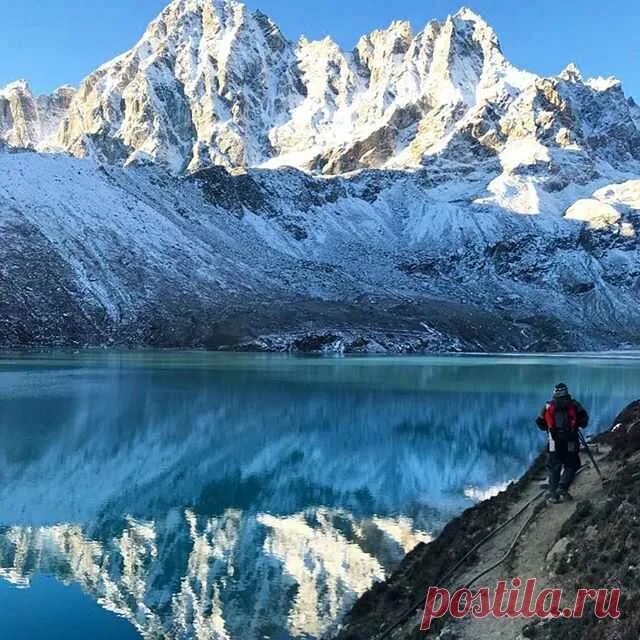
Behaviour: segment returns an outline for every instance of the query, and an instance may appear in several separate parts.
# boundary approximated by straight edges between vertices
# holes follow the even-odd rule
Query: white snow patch
[[[506,490],[510,482],[505,482],[499,484],[484,488],[473,486],[465,488],[464,493],[465,497],[476,502],[481,502],[491,498]]]
[[[565,214],[565,218],[587,222],[590,228],[595,229],[601,229],[606,228],[619,222],[621,216],[620,212],[611,205],[594,198],[587,198],[579,200],[568,208]]]
[[[640,180],[629,180],[622,183],[608,185],[597,190],[593,195],[593,197],[605,203],[613,205],[622,205],[631,209],[640,210]]]

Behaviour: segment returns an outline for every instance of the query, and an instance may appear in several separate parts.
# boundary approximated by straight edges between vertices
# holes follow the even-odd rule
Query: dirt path
[[[560,587],[565,589],[568,604],[572,605],[576,589],[554,570],[555,562],[561,554],[564,544],[561,533],[563,527],[573,515],[580,501],[588,500],[597,505],[606,500],[607,494],[593,466],[589,463],[578,476],[572,488],[573,501],[559,504],[544,504],[520,538],[514,552],[506,562],[473,584],[473,591],[482,587],[494,589],[498,580],[510,581],[517,577],[524,581],[535,577],[538,581],[538,591],[544,588]],[[450,631],[461,640],[476,640],[480,638],[490,638],[494,640],[512,640],[520,635],[526,622],[521,619],[497,619],[490,617],[483,620],[468,619],[452,624]],[[506,552],[534,505],[482,549],[482,561],[469,565],[456,581],[456,585],[464,585],[480,572],[501,558]],[[542,476],[539,482],[533,482],[523,494],[521,500],[513,505],[512,514],[539,492],[543,481]],[[613,463],[609,464],[604,459],[609,452],[609,447],[601,447],[596,459],[605,475],[615,472]],[[557,543],[557,554],[552,554]]]
[[[466,585],[480,573],[503,557],[511,546],[516,536],[533,510],[538,510],[521,536],[513,552],[505,562],[472,584],[472,592],[486,586],[493,590],[499,580],[510,581],[517,577],[522,579],[537,578],[539,591],[544,588],[557,587],[563,588],[569,597],[568,604],[573,604],[575,588],[566,577],[557,575],[553,568],[558,558],[553,556],[552,551],[560,538],[560,533],[564,525],[574,514],[581,501],[588,500],[597,505],[607,499],[607,494],[592,464],[588,461],[570,489],[575,500],[558,504],[547,504],[544,497],[540,498],[503,530],[479,549],[477,560],[467,563],[448,583],[439,585],[452,591]],[[390,640],[398,640],[437,637],[441,640],[513,640],[523,637],[523,629],[528,623],[521,618],[511,619],[498,619],[491,617],[480,620],[469,618],[459,621],[449,620],[429,637],[418,631],[423,611],[418,610],[406,623],[400,626],[389,636]],[[505,515],[505,520],[514,515],[546,488],[546,472],[541,468],[522,490],[518,499],[512,503]],[[616,473],[617,462],[605,460],[611,448],[601,445],[594,454],[604,476]],[[464,555],[469,549],[460,549],[460,556]],[[562,541],[557,548],[562,548]]]

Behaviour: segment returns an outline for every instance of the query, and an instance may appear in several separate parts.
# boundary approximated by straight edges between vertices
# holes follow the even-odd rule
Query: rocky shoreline
[[[585,455],[585,468],[575,483],[575,501],[558,505],[538,504],[530,529],[522,536],[509,560],[485,577],[486,586],[494,586],[498,579],[510,580],[517,576],[536,577],[540,586],[563,587],[566,594],[575,594],[578,588],[622,588],[620,620],[596,620],[588,604],[584,617],[571,619],[542,620],[437,620],[428,635],[446,640],[465,640],[469,638],[523,638],[599,640],[604,639],[636,640],[640,631],[640,546],[637,534],[640,517],[640,400],[624,409],[612,422],[615,431],[608,431],[594,439],[597,461],[608,481],[603,485]],[[376,584],[356,602],[339,629],[328,637],[337,640],[417,639],[425,636],[419,629],[423,598],[429,586],[456,588],[466,583],[466,579],[499,557],[519,527],[517,520],[505,529],[504,540],[493,541],[467,559],[445,583],[440,583],[467,552],[538,493],[544,476],[544,458],[541,454],[519,481],[497,496],[471,508],[449,523],[434,541],[416,547],[387,581]]]

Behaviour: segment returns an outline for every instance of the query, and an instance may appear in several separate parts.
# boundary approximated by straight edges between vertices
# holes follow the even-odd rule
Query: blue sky
[[[147,24],[168,2],[164,0],[0,0],[0,86],[19,78],[26,78],[37,93],[47,92],[64,83],[77,85],[83,77],[105,61],[129,48],[142,34]],[[516,65],[541,74],[556,74],[570,61],[576,62],[585,75],[615,75],[623,81],[627,93],[640,101],[640,1],[630,0],[467,0],[466,5],[482,15],[496,29],[507,57]],[[457,10],[464,1],[434,0],[297,0],[246,0],[250,8],[259,8],[273,18],[289,38],[295,39],[302,34],[315,38],[330,34],[345,48],[352,48],[359,36],[376,28],[386,26],[394,19],[409,19],[417,31],[432,17],[440,19]]]

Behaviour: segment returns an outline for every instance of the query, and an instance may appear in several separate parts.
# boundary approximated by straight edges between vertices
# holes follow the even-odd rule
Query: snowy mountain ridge
[[[65,88],[35,99],[24,81],[0,90],[0,224],[5,242],[0,244],[0,340],[6,344],[145,344],[163,346],[353,351],[595,349],[637,345],[640,283],[640,109],[613,78],[584,79],[574,64],[547,79],[515,68],[506,60],[493,29],[467,8],[414,34],[406,21],[362,37],[352,52],[344,52],[331,40],[289,42],[268,17],[231,0],[175,0],[150,24],[138,44],[95,71],[76,90]]]
[[[558,77],[546,79],[514,68],[504,57],[497,36],[484,20],[466,7],[442,22],[431,21],[415,35],[409,23],[400,21],[361,37],[353,51],[345,52],[332,40],[289,42],[270,18],[233,0],[175,0],[151,23],[135,47],[89,74],[76,92],[64,87],[49,97],[33,98],[25,84],[18,83],[2,90],[7,116],[0,123],[0,137],[13,146],[67,152],[80,157],[90,155],[101,161],[130,164],[154,160],[176,173],[191,172],[217,164],[230,168],[291,166],[324,174],[338,174],[364,168],[406,168],[422,166],[445,154],[458,158],[461,144],[478,159],[488,155],[506,154],[505,172],[541,159],[529,148],[538,143],[550,150],[590,152],[606,132],[600,116],[604,109],[611,114],[609,125],[627,128],[637,146],[640,110],[625,98],[620,85],[614,79],[585,81],[571,64]],[[618,160],[638,160],[640,152],[628,145]]]

